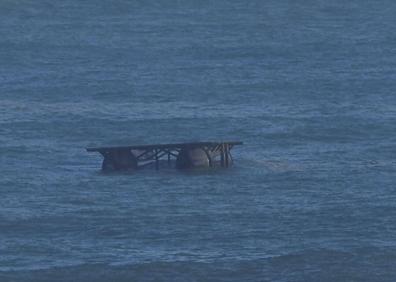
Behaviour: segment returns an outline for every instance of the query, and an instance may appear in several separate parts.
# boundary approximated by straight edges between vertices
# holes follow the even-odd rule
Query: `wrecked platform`
[[[146,145],[127,146],[109,147],[86,148],[87,152],[98,152],[104,157],[102,165],[102,170],[107,171],[118,171],[133,170],[148,166],[152,166],[158,170],[161,163],[165,162],[168,167],[174,167],[179,169],[219,167],[230,167],[233,163],[233,159],[231,153],[231,149],[236,145],[242,145],[242,142],[195,142],[191,143],[162,144]]]

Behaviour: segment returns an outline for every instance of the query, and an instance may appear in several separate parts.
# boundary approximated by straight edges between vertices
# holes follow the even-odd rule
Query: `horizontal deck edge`
[[[199,142],[185,143],[163,144],[140,145],[124,146],[120,146],[98,147],[89,147],[85,149],[89,152],[97,152],[109,150],[120,149],[140,150],[161,149],[173,149],[190,147],[190,148],[206,146],[215,146],[223,144],[232,145],[241,145],[244,143],[240,141],[223,141],[221,142]]]

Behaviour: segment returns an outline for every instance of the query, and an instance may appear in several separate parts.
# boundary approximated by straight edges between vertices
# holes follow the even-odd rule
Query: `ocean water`
[[[63,1],[1,0],[0,5],[0,281],[396,281],[396,35],[396,2],[359,0],[343,1],[241,1],[154,1],[112,0]],[[127,174],[104,174],[100,172],[101,156],[84,150],[88,146],[206,141],[241,140],[245,145],[233,148],[234,168],[204,171],[148,170]]]

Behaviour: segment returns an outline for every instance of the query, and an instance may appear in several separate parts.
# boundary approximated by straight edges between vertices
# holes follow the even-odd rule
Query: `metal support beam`
[[[159,160],[158,153],[159,153],[157,149],[155,151],[155,166],[156,170],[159,170]]]
[[[203,149],[208,159],[209,165],[209,167],[212,167],[213,166],[212,157],[210,153],[209,152],[210,149],[204,147]]]
[[[224,143],[222,143],[220,149],[220,159],[221,167],[224,167],[225,165],[224,150]]]

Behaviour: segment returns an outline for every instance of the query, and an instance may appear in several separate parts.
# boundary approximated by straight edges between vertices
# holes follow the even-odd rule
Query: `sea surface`
[[[63,1],[1,0],[0,5],[0,281],[360,281],[396,281],[396,2],[391,0],[243,1],[199,1],[67,0]],[[221,140],[243,141],[244,145],[233,148],[234,166],[229,169],[181,171],[169,169],[106,174],[100,171],[102,156],[84,151],[87,146],[142,144]]]

